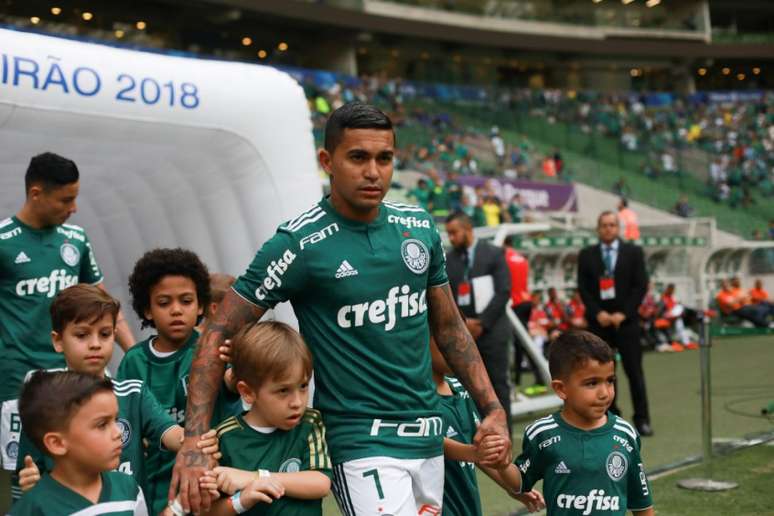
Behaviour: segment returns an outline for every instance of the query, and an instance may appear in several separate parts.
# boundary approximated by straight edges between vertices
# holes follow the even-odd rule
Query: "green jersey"
[[[442,185],[435,185],[432,190],[430,195],[429,202],[433,216],[438,217],[445,217],[449,215],[450,205],[450,199],[446,184]]]
[[[185,344],[178,350],[170,354],[161,354],[152,347],[153,337],[137,343],[127,351],[119,366],[116,377],[123,380],[141,380],[153,394],[161,407],[178,424],[184,427],[187,398],[188,382],[195,344],[199,336],[198,332],[194,331]],[[175,460],[176,453],[156,447],[148,450],[146,462],[147,468],[147,483],[143,484],[148,502],[153,514],[157,514],[163,510],[167,503],[167,493]],[[240,397],[235,394],[229,394],[221,388],[212,422],[214,426],[227,417],[241,412]]]
[[[256,471],[263,469],[277,473],[293,473],[303,471],[317,471],[331,477],[331,462],[328,454],[325,436],[325,428],[320,414],[317,410],[307,409],[300,423],[292,429],[287,431],[277,429],[267,432],[263,432],[249,425],[242,415],[232,417],[226,420],[218,427],[219,449],[223,456],[219,462],[221,466],[231,467],[248,471]],[[269,504],[258,503],[246,513],[250,515],[315,516],[322,516],[322,499],[312,500],[298,499],[285,496]]]
[[[138,484],[142,485],[146,491],[151,487],[146,476],[150,477],[153,470],[146,464],[144,440],[149,442],[148,451],[162,450],[162,436],[176,424],[160,405],[144,383],[139,380],[113,381],[113,390],[118,402],[118,425],[122,432],[122,451],[118,471],[134,477]],[[22,431],[16,469],[21,470],[24,466],[24,457],[30,455],[42,474],[53,469],[53,460],[47,455],[41,452],[29,439],[24,431]],[[12,498],[18,498],[21,493],[17,485],[18,479],[14,476],[14,486],[12,486]]]
[[[522,492],[529,491],[539,479],[543,479],[544,496],[549,515],[578,515],[599,514],[624,515],[629,511],[643,510],[653,505],[650,490],[640,454],[640,438],[633,426],[620,417],[608,412],[606,425],[593,430],[585,431],[574,427],[565,422],[559,412],[534,422],[525,429],[522,454],[514,461],[522,473]]]
[[[236,281],[233,290],[249,302],[266,309],[282,301],[290,301],[298,318],[300,330],[314,357],[315,381],[314,406],[323,412],[332,458],[335,464],[364,457],[424,458],[442,455],[441,419],[430,367],[427,290],[447,283],[441,238],[429,214],[420,208],[403,204],[383,202],[376,219],[369,223],[356,222],[339,216],[326,197],[313,208],[279,227],[277,232],[258,252],[245,274]]]
[[[474,463],[444,459],[444,483],[443,516],[481,516],[482,512]],[[475,433],[480,420],[477,410],[469,394],[456,378],[449,377],[445,378],[453,394],[449,396],[441,396],[441,408],[444,427],[446,437],[464,444],[472,444]]]
[[[96,504],[55,480],[48,474],[42,475],[40,481],[13,506],[10,512],[10,516],[61,516],[74,515],[83,516],[102,515],[125,516],[147,516],[148,513],[142,491],[135,480],[130,476],[115,472],[106,472],[101,474],[102,478],[102,486],[99,498]]]
[[[3,359],[0,363],[0,378],[4,379],[0,387],[0,401],[16,399],[26,373],[30,370],[64,367],[63,355],[55,352],[51,342],[51,325],[49,307],[55,295],[62,290],[77,283],[99,284],[103,278],[86,234],[80,226],[65,224],[44,229],[33,229],[14,217],[0,221],[0,348],[3,352]]]

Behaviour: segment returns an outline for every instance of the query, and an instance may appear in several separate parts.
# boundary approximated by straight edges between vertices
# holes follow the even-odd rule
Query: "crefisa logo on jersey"
[[[126,447],[131,438],[131,433],[132,431],[130,423],[126,419],[122,418],[117,418],[116,423],[121,433],[122,448]]]
[[[422,274],[429,268],[429,252],[424,243],[416,239],[407,239],[401,243],[401,255],[407,267],[416,274]]]
[[[78,264],[80,260],[80,252],[77,247],[69,243],[64,243],[60,248],[60,255],[63,261],[69,266],[74,266]]]
[[[295,473],[301,471],[301,460],[297,458],[292,458],[283,462],[280,467],[279,470],[280,473]]]
[[[618,451],[613,451],[608,456],[606,460],[606,470],[608,475],[613,481],[617,481],[624,477],[628,468],[628,461],[625,455]]]

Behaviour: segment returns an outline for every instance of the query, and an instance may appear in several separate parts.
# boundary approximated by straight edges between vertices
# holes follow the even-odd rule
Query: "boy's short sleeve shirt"
[[[444,459],[444,489],[443,512],[444,516],[482,516],[482,511],[476,475],[476,468],[474,463]],[[441,396],[441,408],[445,437],[466,444],[472,444],[477,427],[480,422],[480,418],[470,395],[456,378],[448,377],[445,380],[454,394],[450,396]]]
[[[115,516],[147,516],[148,513],[142,491],[135,480],[130,476],[115,472],[102,473],[102,487],[98,503],[94,503],[56,481],[48,474],[42,475],[40,481],[13,506],[10,512],[11,516],[67,516],[88,509],[90,514],[95,514]]]
[[[650,489],[640,454],[640,440],[633,426],[621,418],[608,412],[608,422],[598,429],[587,431],[580,430],[566,423],[559,412],[536,421],[525,429],[522,454],[514,461],[522,474],[522,491],[529,491],[539,479],[543,479],[544,496],[549,513],[553,515],[607,514],[623,515],[630,511],[643,510],[653,505]]]
[[[328,453],[325,435],[325,428],[320,414],[317,410],[307,409],[300,424],[288,431],[277,429],[265,435],[249,426],[241,415],[232,417],[224,421],[218,428],[219,448],[223,456],[219,463],[223,466],[249,471],[257,471],[262,468],[275,473],[293,473],[301,471],[317,471],[331,477],[331,461]],[[304,500],[291,498],[286,496],[269,505],[259,503],[246,513],[250,515],[314,516],[320,516],[322,512],[321,500]]]
[[[50,336],[51,326],[49,307],[56,294],[68,287],[80,283],[97,284],[103,281],[103,275],[98,265],[91,245],[83,228],[69,223],[39,230],[29,227],[14,216],[0,221],[0,344],[3,349],[3,360],[0,364],[0,374],[4,380],[0,386],[0,401],[16,399],[24,377],[30,369],[45,369],[64,366],[63,356],[52,349]]]
[[[279,227],[277,232],[258,252],[247,270],[232,286],[235,292],[249,302],[266,309],[289,300],[299,321],[300,331],[314,356],[316,386],[314,404],[324,415],[334,462],[338,463],[359,458],[383,455],[401,458],[421,458],[442,454],[438,402],[430,372],[429,339],[427,292],[429,288],[446,284],[445,260],[440,236],[430,215],[420,207],[383,202],[378,217],[370,223],[359,223],[340,216],[326,198],[315,207]],[[430,435],[422,437],[399,437],[397,428],[404,423],[416,424],[419,417],[429,421]]]

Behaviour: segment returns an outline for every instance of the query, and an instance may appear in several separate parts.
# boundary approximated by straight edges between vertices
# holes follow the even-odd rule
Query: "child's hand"
[[[246,489],[257,477],[258,473],[254,471],[247,471],[234,468],[218,466],[205,474],[212,474],[215,476],[217,489],[227,494],[231,495],[238,491]]]
[[[248,509],[259,503],[265,503],[270,504],[275,500],[284,496],[285,490],[283,485],[276,479],[272,477],[255,477],[248,487],[242,491],[240,500],[245,508]]]
[[[545,502],[542,493],[536,490],[531,490],[531,491],[519,494],[510,494],[513,498],[523,503],[529,512],[536,512],[545,508]]]
[[[486,466],[495,466],[506,445],[506,440],[499,435],[495,434],[489,434],[483,438],[476,448],[476,463]]]
[[[199,441],[197,442],[197,446],[205,455],[209,455],[211,459],[218,460],[223,456],[219,451],[219,442],[215,428],[211,430],[201,436]]]
[[[227,364],[231,364],[232,354],[232,343],[230,339],[226,339],[223,343],[219,348],[219,357],[221,361]]]
[[[199,484],[200,490],[204,491],[208,491],[213,498],[216,499],[220,497],[220,493],[218,487],[217,478],[217,474],[213,471],[209,470],[204,472],[204,476],[200,477]]]
[[[238,393],[236,386],[237,380],[234,375],[233,368],[227,368],[224,373],[223,381],[229,391],[233,393]]]
[[[19,471],[19,484],[22,491],[25,492],[35,486],[40,479],[40,473],[38,468],[31,457],[32,456],[26,455],[24,461],[24,468]]]

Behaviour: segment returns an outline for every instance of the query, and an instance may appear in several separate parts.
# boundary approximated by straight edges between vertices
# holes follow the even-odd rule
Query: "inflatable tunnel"
[[[258,248],[281,223],[320,200],[321,188],[316,166],[310,114],[301,87],[289,76],[270,67],[199,59],[136,51],[30,33],[0,29],[0,219],[15,214],[24,202],[24,173],[32,156],[49,150],[76,161],[82,175],[78,211],[70,221],[87,229],[110,292],[129,308],[127,278],[138,256],[154,247],[184,247],[197,252],[213,272],[242,273]],[[292,319],[289,308],[278,308],[279,318]],[[132,322],[137,322],[130,310],[124,310]]]

